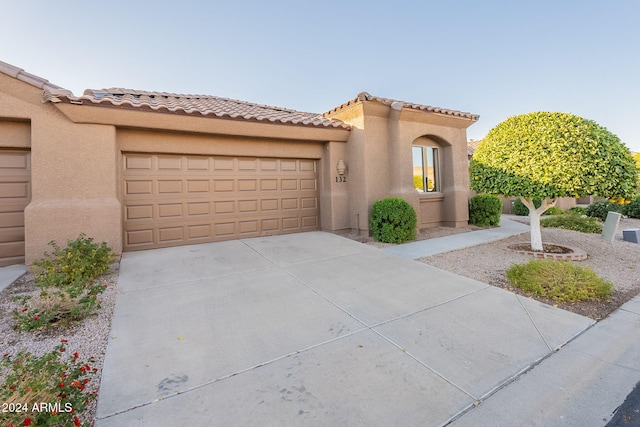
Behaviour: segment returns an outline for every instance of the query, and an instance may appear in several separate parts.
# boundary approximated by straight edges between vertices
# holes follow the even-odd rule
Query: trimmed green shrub
[[[34,260],[35,282],[40,289],[40,294],[35,297],[24,296],[15,298],[22,306],[20,310],[14,309],[14,315],[17,323],[16,328],[20,330],[30,330],[60,326],[67,327],[95,313],[100,307],[98,297],[108,286],[94,279],[108,271],[109,266],[115,255],[105,242],[99,244],[81,234],[75,240],[67,242],[67,248],[60,248],[54,240],[48,244],[54,249],[53,253],[45,253],[42,259]]]
[[[624,206],[623,214],[629,217],[634,218],[639,218],[640,220],[640,195],[639,195],[628,204]]]
[[[525,264],[514,264],[506,272],[507,277],[514,286],[530,292],[537,296],[550,298],[557,303],[588,300],[598,300],[608,297],[613,289],[612,283],[599,277],[593,270],[581,267],[570,262],[545,259],[537,259]]]
[[[469,223],[479,226],[494,226],[499,224],[502,210],[502,201],[498,196],[487,194],[480,194],[471,198],[469,202]]]
[[[581,206],[574,206],[567,210],[567,213],[571,213],[581,215],[586,215],[587,209]]]
[[[519,216],[528,216],[529,214],[529,210],[522,202],[518,197],[514,202],[513,204],[512,213]],[[536,208],[540,207],[542,203],[540,199],[534,199],[534,205]]]
[[[622,205],[604,200],[602,200],[590,204],[587,208],[586,215],[593,217],[598,218],[603,221],[605,221],[609,211],[621,213],[622,209],[623,209]]]
[[[556,215],[561,215],[565,213],[566,212],[562,209],[556,206],[555,206],[546,210],[543,214],[544,215],[551,215],[549,216]]]
[[[415,211],[409,203],[400,198],[389,197],[375,202],[372,207],[370,222],[370,229],[373,236],[377,241],[388,243],[402,243],[409,240],[413,240],[416,234],[417,218]]]
[[[559,228],[587,233],[602,233],[603,228],[602,223],[598,218],[590,217],[584,217],[580,215],[572,213],[568,213],[564,215],[556,215],[541,219],[541,227]]]

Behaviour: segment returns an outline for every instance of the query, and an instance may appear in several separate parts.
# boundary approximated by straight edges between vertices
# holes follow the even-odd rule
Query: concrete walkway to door
[[[306,233],[125,253],[121,261],[118,296],[103,371],[96,422],[97,427],[132,425],[168,426],[203,425],[281,426],[286,425],[443,425],[497,391],[591,326],[593,320],[550,306],[325,232]]]

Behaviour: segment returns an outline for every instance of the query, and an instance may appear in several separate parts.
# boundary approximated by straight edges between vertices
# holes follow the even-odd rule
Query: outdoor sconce
[[[343,175],[345,174],[346,169],[346,165],[344,161],[345,160],[338,160],[336,168],[337,170],[338,175],[342,176]]]

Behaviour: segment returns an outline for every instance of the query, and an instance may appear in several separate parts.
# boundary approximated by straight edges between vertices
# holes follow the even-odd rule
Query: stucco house
[[[478,119],[478,115],[361,94],[326,113],[318,115],[212,96],[186,95],[118,89],[86,90],[81,97],[10,64],[0,62],[0,265],[30,262],[45,252],[51,239],[63,244],[82,232],[113,247],[118,252],[316,230],[333,232],[354,231],[368,235],[368,215],[373,202],[387,196],[402,197],[412,204],[419,216],[419,227],[467,225],[469,188],[466,129]]]

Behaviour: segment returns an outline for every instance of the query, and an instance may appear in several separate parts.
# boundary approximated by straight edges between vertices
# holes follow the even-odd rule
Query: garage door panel
[[[217,171],[233,171],[234,169],[234,161],[233,159],[221,158],[214,158],[214,170]]]
[[[210,180],[187,180],[187,191],[190,193],[210,193]]]
[[[187,202],[187,211],[189,216],[195,216],[210,215],[210,202]]]
[[[234,191],[234,181],[230,179],[214,179],[214,192],[230,192]]]
[[[257,180],[255,179],[242,179],[238,180],[238,190],[242,192],[253,191],[257,191],[258,186],[257,185]]]
[[[151,195],[153,192],[153,181],[149,180],[141,181],[132,180],[134,181],[127,181],[125,184],[125,196],[130,195]]]
[[[319,226],[318,220],[318,216],[314,215],[315,216],[304,216],[300,219],[302,219],[302,228],[305,230],[314,230],[318,228]]]
[[[295,160],[281,160],[280,163],[281,167],[280,170],[284,172],[285,171],[296,171],[297,169],[297,161]]]
[[[158,171],[171,170],[176,170],[178,171],[182,169],[182,158],[178,156],[173,157],[165,156],[158,156]]]
[[[238,222],[238,226],[239,234],[241,235],[245,235],[248,233],[257,233],[258,231],[258,220],[244,220]]]
[[[125,246],[132,248],[143,245],[151,245],[154,243],[153,234],[153,229],[145,229],[141,230],[129,230],[125,231]]]
[[[158,229],[158,241],[160,244],[170,242],[184,242],[184,226],[178,226],[176,227],[163,227]]]
[[[195,172],[200,171],[209,171],[211,166],[210,165],[210,159],[205,157],[186,157],[186,170]]]
[[[27,198],[29,194],[29,182],[22,181],[18,182],[0,182],[0,199],[14,199],[16,198],[21,199]]]
[[[15,227],[8,227],[0,229],[0,242],[11,243],[19,243],[24,242],[25,235],[25,231],[23,226],[19,226]]]
[[[133,206],[125,206],[125,220],[153,219],[153,205],[135,205]]]
[[[277,160],[273,159],[261,159],[260,164],[260,170],[263,171],[271,171],[269,172],[277,171],[278,165]]]
[[[298,202],[299,202],[298,198],[285,198],[287,199],[282,199],[282,209],[285,210],[297,210],[298,208]]]
[[[281,187],[283,191],[297,191],[298,189],[298,180],[296,179],[282,179],[281,182]]]
[[[229,222],[227,223],[218,223],[214,224],[214,237],[227,237],[232,236],[232,237],[236,235],[236,222]]]
[[[282,226],[283,230],[296,230],[300,228],[300,218],[296,217],[292,217],[294,218],[283,218],[282,221]]]
[[[0,150],[0,266],[24,263],[25,246],[24,241],[24,209],[29,204],[31,196],[31,189],[30,152],[21,150]]]
[[[278,189],[278,180],[276,179],[261,179],[260,182],[260,190],[263,191],[277,191]]]
[[[279,209],[278,206],[278,199],[264,199],[260,201],[261,210],[264,212],[272,211],[276,211]]]
[[[157,182],[157,186],[158,194],[182,194],[183,188],[181,180],[167,180],[159,179]]]
[[[158,204],[158,218],[168,218],[183,217],[183,207],[181,203],[179,204]]]
[[[187,228],[188,234],[189,239],[210,239],[212,235],[211,232],[211,224],[202,224],[200,225],[192,225]]]
[[[152,171],[152,158],[148,156],[136,155],[129,155],[125,160],[125,166],[127,170]]]
[[[305,197],[306,198],[301,198],[302,209],[317,209],[318,207],[318,199],[314,197],[313,198]]]
[[[315,191],[316,189],[317,181],[314,179],[301,179],[300,182],[300,186],[301,190],[308,190]]]
[[[317,167],[316,161],[310,160],[258,158],[233,158],[212,156],[133,154],[125,153],[123,177],[124,189],[124,232],[125,250],[132,250],[260,236],[318,229]]]
[[[318,164],[314,161],[308,160],[300,160],[300,170],[303,171],[315,172],[316,170],[316,164]]]

